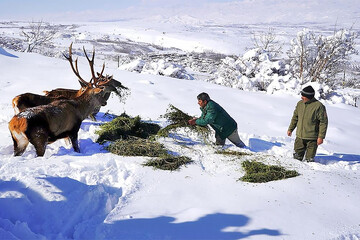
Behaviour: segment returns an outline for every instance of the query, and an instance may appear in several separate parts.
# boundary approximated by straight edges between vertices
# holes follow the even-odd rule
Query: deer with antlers
[[[25,109],[10,120],[9,125],[9,129],[13,140],[14,148],[14,155],[17,156],[22,155],[29,143],[33,144],[36,150],[37,156],[43,156],[47,145],[61,138],[70,138],[74,151],[80,152],[78,144],[78,131],[83,120],[98,106],[102,104],[102,94],[105,90],[104,87],[94,88],[87,87],[81,95],[72,100],[66,99],[58,100],[54,101],[49,104]]]
[[[65,58],[69,61],[71,67],[74,73],[78,78],[78,80],[81,86],[80,90],[68,89],[60,88],[49,91],[44,91],[46,96],[31,93],[27,93],[21,94],[17,96],[12,100],[12,104],[16,115],[17,114],[27,108],[33,107],[41,105],[45,105],[57,100],[64,99],[74,99],[80,95],[87,88],[95,88],[103,86],[106,86],[107,90],[106,92],[102,93],[102,106],[106,105],[112,91],[113,92],[118,93],[118,90],[129,90],[118,81],[112,78],[114,76],[102,76],[105,68],[105,62],[103,66],[101,73],[97,73],[97,77],[95,76],[94,65],[95,49],[93,52],[92,59],[89,58],[84,47],[83,49],[86,57],[89,63],[92,76],[91,80],[88,82],[86,81],[80,76],[78,68],[77,59],[75,61],[75,65],[74,67],[72,56],[72,42],[69,49],[69,55],[67,56],[63,54]],[[96,120],[95,116],[100,110],[101,106],[99,106],[94,109],[94,111],[89,115],[92,120]]]
[[[68,96],[62,95],[58,97],[41,96],[45,99],[43,103],[37,106],[25,108],[13,117],[9,123],[9,129],[13,140],[14,148],[14,156],[22,155],[29,143],[33,144],[36,150],[37,156],[43,156],[47,145],[61,138],[69,138],[75,151],[80,152],[78,144],[78,131],[83,120],[101,106],[105,105],[107,100],[106,96],[112,91],[113,86],[108,84],[112,80],[111,76],[107,78],[102,76],[105,65],[103,65],[103,70],[96,78],[93,66],[95,51],[91,60],[88,57],[84,48],[84,51],[89,63],[92,74],[92,80],[87,82],[81,78],[77,65],[77,59],[75,62],[75,66],[73,65],[71,48],[70,44],[68,60],[75,74],[84,85],[82,88],[72,95],[70,100]],[[22,106],[19,101],[16,106]]]

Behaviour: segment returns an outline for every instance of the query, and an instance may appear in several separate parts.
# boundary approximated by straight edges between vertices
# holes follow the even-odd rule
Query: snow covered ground
[[[42,93],[42,91],[61,87],[77,89],[79,85],[66,60],[58,58],[52,58],[33,53],[22,53],[0,48],[0,146],[0,239],[321,239],[352,240],[360,238],[360,137],[360,109],[348,105],[324,103],[328,111],[329,125],[326,141],[320,146],[314,163],[305,163],[292,159],[293,137],[287,137],[286,132],[295,106],[300,97],[282,93],[270,95],[262,92],[247,92],[195,80],[184,80],[154,75],[133,73],[118,69],[115,63],[107,61],[106,74],[113,74],[115,78],[131,89],[131,94],[125,102],[120,102],[118,97],[113,95],[98,115],[98,123],[87,119],[83,122],[79,134],[81,153],[76,153],[61,140],[48,146],[44,157],[35,157],[35,149],[31,145],[21,157],[13,157],[13,145],[7,125],[14,113],[11,104],[12,97],[25,92]],[[215,153],[216,147],[203,144],[199,138],[180,132],[177,141],[169,138],[159,139],[172,151],[189,157],[195,162],[174,172],[158,170],[142,166],[149,158],[117,156],[106,151],[96,141],[96,130],[102,122],[110,121],[103,113],[140,115],[142,119],[166,126],[166,121],[160,117],[171,104],[192,115],[200,116],[196,96],[201,92],[206,92],[229,112],[237,122],[241,138],[255,155],[241,158],[223,156]],[[213,25],[196,28],[195,19],[183,17],[175,19],[176,23],[160,18],[153,22],[136,19],[131,21],[81,23],[77,44],[91,50],[90,40],[107,33],[111,39],[120,36],[124,38],[169,47],[176,47],[189,51],[219,50],[219,52],[237,54],[249,45],[250,35],[256,26],[263,30],[268,26],[249,22],[254,25],[224,25],[217,27]],[[259,184],[246,183],[237,180],[245,173],[240,164],[247,159],[256,159],[269,164],[278,164],[297,171],[302,175],[290,179]],[[289,39],[302,25],[279,24],[277,30],[283,29],[283,39]],[[84,79],[90,79],[90,72],[86,59],[79,56],[79,70]],[[332,31],[332,24],[309,24],[314,26],[321,27],[321,31]],[[65,39],[55,43],[65,50],[73,39]],[[3,27],[3,33],[14,34],[13,29]],[[96,59],[96,68],[100,69],[103,60]],[[228,149],[240,151],[227,142]],[[177,28],[179,22],[186,23]]]
[[[360,237],[360,209],[358,205],[360,180],[360,141],[358,137],[360,121],[360,110],[344,104],[326,105],[329,117],[329,129],[325,143],[319,148],[315,163],[302,163],[291,158],[294,138],[286,137],[286,131],[295,105],[299,98],[287,95],[273,95],[245,92],[199,81],[182,80],[159,76],[132,73],[111,68],[106,69],[106,74],[114,74],[114,78],[131,88],[131,95],[124,104],[114,95],[98,115],[103,122],[108,120],[102,116],[107,111],[118,115],[124,112],[133,116],[140,115],[143,119],[157,122],[164,126],[166,122],[160,118],[170,103],[193,115],[199,115],[196,97],[198,93],[205,91],[231,114],[238,123],[240,136],[264,163],[278,164],[299,171],[301,175],[295,178],[261,184],[251,184],[237,181],[244,173],[240,166],[244,159],[220,156],[214,153],[216,149],[203,143],[197,138],[184,135],[182,141],[174,142],[171,138],[162,140],[169,149],[192,158],[196,162],[175,172],[168,172],[141,166],[147,159],[143,157],[121,157],[107,152],[97,143],[95,131],[100,123],[84,120],[79,133],[81,153],[76,153],[60,140],[48,146],[45,156],[36,158],[34,149],[31,145],[22,157],[13,157],[12,141],[6,125],[13,115],[11,99],[19,93],[28,92],[40,93],[44,90],[60,87],[78,88],[77,81],[65,60],[1,49],[0,63],[2,67],[0,103],[0,209],[0,239],[7,239],[242,239],[356,239]],[[87,63],[82,57],[79,61],[79,70],[86,76]],[[229,142],[227,147],[237,151]]]

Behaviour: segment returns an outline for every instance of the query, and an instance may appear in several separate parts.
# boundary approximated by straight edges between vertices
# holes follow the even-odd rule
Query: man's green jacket
[[[290,125],[288,131],[292,132],[297,127],[296,136],[302,139],[314,140],[318,138],[324,139],[326,134],[328,124],[328,120],[326,110],[324,105],[320,102],[314,98],[304,103],[302,100],[298,102],[293,114]]]
[[[214,129],[216,133],[221,139],[225,139],[230,135],[231,135],[236,128],[237,128],[237,124],[235,120],[218,104],[214,101],[210,100],[206,105],[204,108],[200,108],[201,112],[202,110],[202,115],[196,120],[196,124],[201,126],[205,126],[208,124]]]

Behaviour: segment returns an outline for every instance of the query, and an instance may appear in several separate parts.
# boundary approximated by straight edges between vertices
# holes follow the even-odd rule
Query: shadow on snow
[[[195,221],[177,223],[173,223],[176,219],[172,217],[163,216],[147,219],[130,219],[118,221],[110,225],[105,225],[103,226],[106,230],[102,232],[111,232],[112,237],[113,236],[121,237],[123,239],[166,239],[176,240],[191,239],[202,240],[220,239],[224,240],[241,239],[256,235],[277,236],[282,235],[279,230],[267,229],[266,228],[247,231],[241,231],[240,228],[245,226],[250,222],[250,218],[244,215],[216,213],[207,215]],[[111,239],[109,236],[105,236],[106,239]]]
[[[102,223],[107,215],[118,201],[122,194],[122,189],[110,187],[102,185],[87,185],[78,181],[68,178],[50,177],[44,178],[36,178],[37,186],[42,189],[42,194],[18,181],[0,181],[0,229],[4,230],[21,239],[25,239],[43,236],[49,239],[62,238],[76,238],[76,231],[83,234],[88,226],[93,227]],[[15,230],[20,223],[26,226],[19,229]],[[24,236],[24,229],[28,231]]]
[[[60,238],[81,239],[207,239],[241,239],[256,235],[277,236],[282,235],[279,230],[265,228],[247,231],[241,231],[241,227],[248,225],[251,219],[245,215],[216,213],[204,216],[195,221],[175,223],[175,217],[163,216],[147,219],[129,219],[117,221],[110,224],[104,223],[105,218],[114,208],[122,194],[122,189],[115,188],[102,185],[88,185],[69,178],[49,177],[36,179],[38,186],[42,188],[42,195],[19,181],[0,181],[0,236],[11,236],[24,239],[28,238],[37,239],[45,238],[52,239]]]
[[[334,162],[345,161],[351,163],[356,164],[360,163],[360,155],[351,154],[335,153],[331,155],[319,154],[317,154],[315,158],[317,162],[324,164],[328,164]]]
[[[269,150],[274,147],[280,147],[284,144],[277,142],[269,142],[261,139],[255,138],[250,138],[249,141],[249,147],[251,151],[256,152],[261,152]]]

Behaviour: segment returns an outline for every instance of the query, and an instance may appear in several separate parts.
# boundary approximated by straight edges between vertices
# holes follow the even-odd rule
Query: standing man
[[[208,123],[215,131],[216,145],[224,146],[227,137],[230,141],[238,147],[243,148],[245,147],[245,144],[240,140],[237,129],[237,124],[235,120],[218,104],[215,101],[211,100],[208,94],[203,92],[197,96],[198,102],[200,106],[200,110],[202,111],[200,118],[196,118],[189,120],[189,125],[195,125],[206,126]]]
[[[309,162],[313,162],[315,157],[318,145],[322,144],[326,134],[328,124],[328,120],[326,110],[324,105],[316,99],[314,98],[315,92],[311,86],[307,86],[301,91],[302,99],[298,102],[293,114],[289,128],[286,135],[291,136],[294,129],[297,128],[296,134],[296,138],[294,146],[294,158],[302,161],[305,155],[305,161]]]

